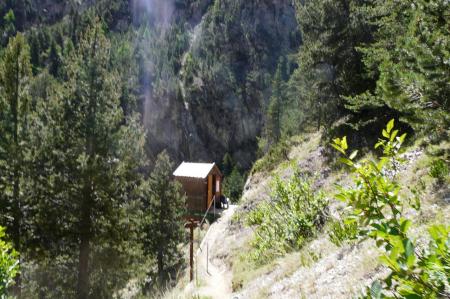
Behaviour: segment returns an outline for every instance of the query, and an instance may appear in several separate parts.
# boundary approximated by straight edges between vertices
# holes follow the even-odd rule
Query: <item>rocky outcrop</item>
[[[193,1],[193,5],[202,5],[208,7],[201,20],[191,29],[190,43],[182,57],[181,66],[178,76],[179,88],[177,100],[161,100],[153,99],[147,104],[157,115],[146,115],[144,121],[149,132],[149,145],[153,152],[166,148],[180,160],[199,160],[220,161],[227,151],[245,168],[250,166],[255,157],[257,136],[261,134],[264,124],[264,111],[270,95],[272,77],[281,56],[285,57],[297,50],[300,40],[292,1],[284,0],[247,1],[243,0],[235,1],[218,0],[208,6],[208,1]],[[192,14],[192,9],[183,5],[183,10]]]

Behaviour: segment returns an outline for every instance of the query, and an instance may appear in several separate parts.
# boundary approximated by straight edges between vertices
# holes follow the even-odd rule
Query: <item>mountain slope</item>
[[[328,160],[324,155],[324,148],[320,145],[321,133],[314,133],[292,139],[288,159],[278,163],[272,171],[256,171],[248,179],[243,196],[228,228],[221,230],[220,238],[215,240],[216,244],[210,245],[209,260],[214,263],[222,265],[221,272],[232,272],[232,294],[226,298],[344,298],[357,296],[376,279],[380,279],[388,275],[388,269],[381,265],[379,258],[381,253],[372,241],[368,240],[359,243],[351,242],[337,246],[330,239],[328,226],[300,250],[292,252],[259,266],[249,260],[248,253],[252,250],[250,242],[253,238],[253,229],[245,224],[247,215],[262,202],[271,200],[271,181],[277,176],[288,180],[297,168],[305,175],[311,175],[315,177],[314,189],[324,191],[330,199],[329,213],[331,219],[338,219],[343,207],[341,203],[333,199],[336,192],[335,184],[351,185],[350,176],[344,171],[331,168]],[[427,226],[433,223],[450,224],[446,216],[450,211],[450,186],[436,187],[436,181],[428,175],[430,162],[435,153],[449,150],[450,144],[444,142],[436,147],[418,143],[409,147],[403,156],[406,160],[398,174],[403,186],[414,186],[422,181],[425,186],[422,195],[422,207],[420,213],[410,210],[406,213],[413,219],[417,226],[413,233],[416,238],[422,239]],[[212,298],[222,298],[220,293],[209,293]],[[188,294],[195,294],[190,286]],[[410,192],[405,188],[404,192]]]

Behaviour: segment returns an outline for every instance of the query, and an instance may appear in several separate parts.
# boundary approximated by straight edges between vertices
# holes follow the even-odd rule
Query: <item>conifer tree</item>
[[[24,36],[19,33],[16,37],[10,38],[8,45],[0,62],[0,225],[5,226],[12,239],[14,248],[18,251],[22,252],[23,236],[23,211],[27,209],[23,184],[27,176],[27,163],[26,159],[29,136],[30,100],[27,86],[31,75],[29,49]],[[20,277],[16,286],[20,289]]]
[[[139,116],[131,113],[125,118],[120,102],[121,98],[119,76],[116,71],[110,69],[110,43],[104,34],[100,23],[96,20],[81,37],[77,50],[72,52],[66,66],[68,81],[61,86],[55,82],[49,85],[42,95],[45,101],[39,101],[39,116],[34,124],[37,129],[34,133],[36,139],[42,142],[40,149],[35,154],[36,164],[40,166],[35,172],[38,178],[44,178],[36,183],[38,206],[33,212],[39,222],[37,235],[46,237],[40,240],[44,255],[60,262],[74,274],[45,272],[48,276],[58,278],[55,284],[66,284],[64,296],[82,298],[110,298],[129,281],[130,270],[133,265],[133,259],[138,252],[137,241],[137,193],[141,177],[139,168],[145,165],[145,135],[139,121]],[[47,77],[43,82],[52,82],[51,75]],[[48,292],[58,291],[49,287]],[[60,281],[62,275],[66,280]]]
[[[40,46],[38,36],[35,30],[32,30],[29,37],[30,51],[30,56],[32,67],[33,73],[35,76],[38,72],[40,65]]]
[[[143,155],[144,135],[136,116],[123,123],[124,116],[120,104],[120,86],[117,73],[109,70],[108,65],[110,57],[110,45],[98,22],[87,30],[79,44],[78,50],[72,59],[69,68],[69,96],[66,103],[69,109],[65,112],[69,117],[66,123],[74,156],[66,160],[72,168],[71,158],[78,162],[75,168],[70,169],[75,191],[72,199],[76,205],[74,210],[77,222],[75,227],[79,240],[78,279],[77,298],[86,298],[90,295],[89,262],[92,255],[93,244],[102,240],[119,242],[125,238],[121,229],[130,229],[119,225],[121,212],[132,197],[132,192],[138,182],[135,177]]]
[[[400,114],[401,119],[409,124],[418,131],[424,131],[430,128],[432,133],[444,132],[450,123],[448,112],[450,108],[449,100],[450,94],[450,73],[448,63],[450,55],[448,50],[450,46],[450,20],[448,16],[449,4],[445,1],[381,1],[370,10],[378,30],[375,32],[376,42],[366,46],[362,50],[367,69],[372,71],[370,75],[377,79],[377,84],[375,89],[354,99],[350,104],[365,105],[375,101],[387,106]]]
[[[347,113],[343,98],[361,93],[374,84],[374,80],[366,76],[362,59],[362,54],[357,51],[357,47],[372,40],[373,36],[373,29],[365,12],[363,3],[369,5],[371,1],[336,0],[307,0],[298,2],[298,20],[302,35],[302,43],[298,57],[299,68],[295,71],[290,81],[291,97],[300,98],[298,107],[300,116],[305,123],[315,123],[318,129],[324,125],[328,126],[335,120]]]
[[[235,163],[233,159],[229,153],[226,153],[223,158],[221,168],[222,169],[222,173],[224,176],[228,176],[232,172],[233,168],[235,165]]]
[[[280,139],[281,135],[281,110],[284,103],[284,90],[285,86],[282,75],[282,62],[280,62],[277,69],[273,82],[272,87],[272,94],[267,111],[267,125],[266,123],[267,130],[266,132],[269,144],[273,144],[277,143]]]
[[[244,176],[237,165],[234,165],[233,169],[229,175],[225,177],[223,184],[223,193],[230,198],[232,202],[236,202],[240,199],[245,183],[245,178]]]
[[[52,40],[48,56],[49,62],[49,71],[54,77],[58,77],[60,68],[62,63],[61,60],[60,54],[59,47],[55,41],[56,40]]]
[[[11,8],[4,16],[0,16],[1,17],[3,17],[4,24],[2,30],[3,28],[3,33],[1,37],[2,39],[2,44],[6,44],[7,43],[9,38],[14,36],[16,32],[16,28],[15,24],[16,22],[16,18],[13,10]]]
[[[147,254],[155,255],[157,267],[157,280],[160,287],[167,282],[169,278],[174,278],[175,272],[182,262],[182,258],[181,253],[178,247],[184,240],[184,233],[185,197],[181,194],[180,185],[176,182],[172,181],[172,175],[173,165],[167,153],[164,151],[158,155],[155,167],[148,180],[146,197],[144,201],[146,219],[145,232],[146,235],[144,244]]]

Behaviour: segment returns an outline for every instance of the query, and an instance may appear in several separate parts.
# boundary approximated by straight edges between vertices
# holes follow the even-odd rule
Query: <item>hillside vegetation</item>
[[[390,287],[382,282],[396,268],[382,259],[384,253],[383,234],[377,220],[372,221],[369,216],[360,216],[363,224],[355,223],[350,210],[341,201],[361,200],[360,206],[370,194],[358,188],[354,181],[347,165],[336,167],[329,163],[319,142],[320,134],[307,134],[303,140],[294,137],[294,146],[288,148],[288,160],[275,164],[269,173],[257,171],[249,178],[241,202],[241,206],[231,225],[230,233],[233,237],[228,245],[229,254],[225,257],[233,274],[232,288],[238,298],[292,298],[300,296],[307,298],[347,298],[364,294],[377,298],[371,294],[370,287],[386,294],[382,289]],[[424,250],[431,238],[427,231],[430,226],[443,231],[432,236],[441,239],[430,245],[437,249],[442,260],[429,269],[435,273],[430,275],[420,272],[416,263],[409,265],[413,272],[422,274],[425,280],[431,279],[437,285],[433,292],[423,298],[441,297],[448,293],[448,244],[448,227],[450,223],[446,217],[450,210],[449,193],[449,176],[445,175],[445,183],[434,174],[437,158],[441,153],[449,151],[449,142],[443,142],[435,146],[429,146],[419,141],[404,148],[394,179],[391,172],[386,173],[386,181],[392,179],[399,188],[398,201],[395,205],[404,220],[409,219],[411,227],[406,234],[418,251],[432,255],[434,249]],[[417,280],[406,275],[407,269],[394,279],[401,281],[397,296],[401,297],[411,293],[421,297],[425,291],[422,287],[408,285]],[[382,212],[380,220],[390,223],[390,217],[397,214],[386,211],[381,204],[376,204]],[[311,203],[323,202],[322,197],[328,203],[326,210]],[[368,154],[356,163],[362,163],[366,159],[374,159],[373,154]],[[401,257],[388,252],[390,258],[396,258],[400,264]],[[425,255],[415,259],[420,264]],[[364,197],[359,197],[352,192],[358,192]],[[374,236],[375,242],[368,236]],[[396,254],[403,253],[399,249]],[[422,265],[432,265],[426,262]]]

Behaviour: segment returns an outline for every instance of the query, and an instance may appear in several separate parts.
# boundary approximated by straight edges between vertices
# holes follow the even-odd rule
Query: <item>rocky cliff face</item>
[[[168,97],[151,96],[146,99],[144,121],[149,133],[149,146],[153,154],[167,147],[171,153],[181,160],[207,160],[220,161],[227,151],[244,167],[248,167],[254,159],[256,150],[256,137],[260,134],[264,124],[264,111],[271,92],[272,77],[280,58],[290,55],[298,48],[300,40],[295,15],[295,9],[289,0],[244,1],[230,1],[218,0],[213,3],[209,1],[194,1],[189,5],[197,5],[206,11],[200,19],[191,6],[183,6],[182,11],[190,13],[188,20],[197,19],[195,26],[188,27],[188,40],[180,57],[179,66],[173,75],[178,83],[176,87],[172,86],[172,95]],[[180,7],[174,21],[179,22]]]
[[[137,94],[141,100],[144,124],[148,133],[148,150],[152,157],[166,148],[175,160],[221,161],[225,153],[229,153],[245,168],[249,167],[254,159],[257,147],[257,138],[263,130],[265,110],[271,91],[272,78],[281,57],[285,58],[297,51],[301,39],[298,31],[294,7],[291,0],[116,0],[77,0],[71,1],[49,0],[20,0],[16,2],[0,2],[0,17],[12,8],[16,15],[16,26],[18,30],[26,30],[42,23],[48,24],[44,31],[60,31],[55,35],[68,34],[76,25],[81,26],[92,10],[99,14],[109,29],[110,37],[117,39],[130,39],[139,70],[131,73],[139,73],[139,85]],[[59,45],[63,51],[64,45],[62,41]],[[0,28],[4,25],[0,19]]]

